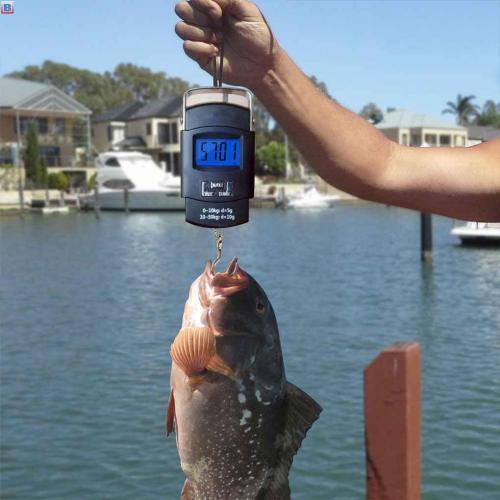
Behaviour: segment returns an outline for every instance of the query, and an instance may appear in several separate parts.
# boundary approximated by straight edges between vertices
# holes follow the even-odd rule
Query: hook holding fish
[[[212,271],[215,272],[216,265],[219,263],[222,257],[223,239],[223,229],[217,230],[219,229],[214,229],[215,242],[216,248],[216,256],[213,262],[212,267]]]

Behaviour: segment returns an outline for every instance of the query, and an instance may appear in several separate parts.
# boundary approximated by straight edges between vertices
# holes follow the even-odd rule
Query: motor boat
[[[468,222],[464,225],[456,226],[451,230],[451,234],[460,238],[462,243],[462,244],[479,245],[500,245],[500,223],[472,222]]]
[[[313,186],[307,186],[303,192],[289,196],[285,199],[284,204],[285,208],[296,209],[319,209],[332,208],[335,201],[339,200],[341,198],[336,195],[326,195],[319,193],[317,189]]]
[[[180,177],[164,171],[154,162],[151,156],[138,152],[116,152],[112,151],[98,155],[96,162],[97,175],[96,179],[97,195],[93,194],[80,198],[80,207],[87,208],[94,206],[96,198],[100,209],[107,210],[134,210],[138,211],[169,210],[184,210],[185,204],[181,196],[181,190]]]

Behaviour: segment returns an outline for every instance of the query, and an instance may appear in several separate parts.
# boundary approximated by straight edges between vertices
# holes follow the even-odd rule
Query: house
[[[398,109],[394,109],[385,113],[383,121],[375,125],[386,137],[395,142],[403,145],[412,146],[457,147],[463,147],[467,145],[467,129],[463,127],[451,124],[443,119],[423,114],[414,113],[406,110]]]
[[[54,86],[10,77],[2,77],[0,81],[0,163],[14,163],[18,157],[17,152],[22,150],[25,136],[29,124],[34,123],[37,127],[40,155],[50,172],[63,171],[70,177],[73,185],[84,182],[91,174],[93,170],[88,163],[91,146],[90,141],[90,119],[91,111],[83,105]]]
[[[495,128],[487,126],[468,126],[468,146],[471,146],[479,144],[483,142],[500,138],[500,129]]]
[[[98,152],[103,152],[111,149],[130,150],[139,151],[151,155],[155,161],[163,165],[166,170],[172,172],[176,175],[180,175],[180,123],[182,111],[182,96],[174,96],[143,102],[136,101],[113,109],[93,118],[92,123],[93,145]]]

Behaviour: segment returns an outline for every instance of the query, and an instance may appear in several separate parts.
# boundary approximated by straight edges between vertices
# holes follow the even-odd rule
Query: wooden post
[[[414,342],[395,343],[385,349],[364,370],[365,439],[366,444],[367,490],[367,500],[419,500],[421,496],[421,394],[420,367],[420,346]]]
[[[128,187],[125,187],[123,192],[124,198],[124,209],[127,214],[129,211],[129,192]]]
[[[426,261],[432,259],[432,221],[431,214],[421,213],[421,260]]]
[[[100,215],[99,198],[99,186],[97,181],[95,182],[94,193],[95,197],[94,202],[94,210],[95,216],[98,220]]]

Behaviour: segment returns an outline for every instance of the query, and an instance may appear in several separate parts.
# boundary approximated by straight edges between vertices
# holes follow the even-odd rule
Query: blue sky
[[[331,94],[350,109],[357,111],[367,102],[374,101],[383,109],[393,106],[439,116],[447,100],[453,100],[458,93],[476,95],[478,104],[489,98],[500,100],[500,0],[453,1],[419,1],[259,0],[259,4],[280,42],[306,73],[315,75],[326,83]],[[0,16],[0,37],[2,44],[0,55],[0,75],[23,67],[28,64],[39,64],[47,59],[97,71],[111,70],[119,62],[132,62],[201,84],[211,84],[210,79],[183,54],[182,47],[173,30],[176,19],[173,0],[145,0],[141,2],[128,0],[82,1],[56,0],[15,0],[15,15]]]

